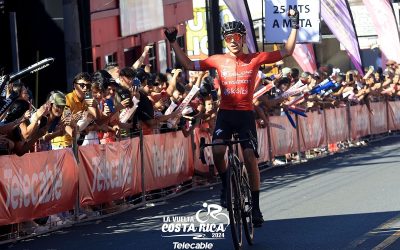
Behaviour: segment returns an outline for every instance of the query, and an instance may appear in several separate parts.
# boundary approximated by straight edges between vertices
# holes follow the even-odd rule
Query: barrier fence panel
[[[199,159],[200,155],[199,154],[200,150],[199,152],[200,145],[199,147],[200,137],[204,137],[206,141],[206,143],[211,143],[212,138],[208,132],[201,131],[201,129],[199,128],[195,128],[194,131],[194,141],[195,145],[194,164],[194,169],[199,173],[209,173],[209,165],[213,165],[212,148],[207,146],[204,150],[204,152],[206,163],[207,164],[203,164]]]
[[[146,135],[143,137],[144,145],[144,159],[143,159],[145,170],[145,187],[146,191],[154,190],[171,186],[178,184],[191,179],[194,173],[194,169],[191,138],[189,137],[184,137],[181,131],[162,134]]]
[[[4,156],[0,156],[0,225],[16,223],[42,217],[71,209],[74,207],[77,193],[78,183],[78,169],[77,164],[71,149],[65,149],[61,150],[57,150],[27,154],[23,156],[19,157],[15,155]]]
[[[323,113],[315,112],[308,112],[306,118],[301,116],[297,119],[299,120],[298,128],[300,131],[300,151],[304,151],[325,146],[326,142],[325,119]]]
[[[378,134],[382,133],[387,132],[388,127],[387,120],[387,109],[386,102],[372,102],[374,103],[370,103],[370,107],[373,113],[369,112],[370,130],[370,134]]]
[[[286,116],[271,116],[269,119],[271,123],[276,124],[282,125],[284,129],[279,128],[271,126],[271,142],[272,154],[273,156],[282,155],[293,152],[297,152],[298,147],[298,143],[296,137],[296,130],[291,125]]]
[[[269,157],[270,157],[269,153],[268,140],[268,130],[267,126],[266,128],[257,128],[257,132],[258,150],[259,155],[258,162],[259,163],[263,163],[269,161]]]
[[[133,138],[117,142],[105,144],[83,146],[79,147],[79,159],[80,163],[79,180],[79,185],[80,201],[81,205],[93,205],[120,199],[127,196],[137,194],[142,191],[141,184],[141,162],[139,148],[139,138]]]
[[[335,143],[346,140],[348,136],[349,132],[348,121],[347,112],[347,108],[343,107],[344,108],[328,109],[325,110],[326,116],[327,139],[328,143]]]
[[[400,103],[399,101],[395,102],[394,101],[390,101],[388,106],[389,108],[389,129],[392,130],[400,130]]]
[[[351,106],[350,108],[351,120],[351,139],[358,139],[362,137],[370,134],[370,130],[369,113],[368,109],[366,105],[359,105],[355,106]]]

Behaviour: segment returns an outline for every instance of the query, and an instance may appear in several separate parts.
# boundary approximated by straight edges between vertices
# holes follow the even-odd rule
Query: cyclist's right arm
[[[176,41],[171,43],[170,43],[173,49],[177,58],[177,59],[184,68],[188,70],[195,70],[194,62],[189,59],[189,58],[181,48],[177,42]]]

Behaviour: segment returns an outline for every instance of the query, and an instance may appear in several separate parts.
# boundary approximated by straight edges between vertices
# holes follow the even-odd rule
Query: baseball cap
[[[396,61],[392,60],[388,60],[386,63],[386,66],[395,65],[397,64]]]
[[[66,104],[66,99],[64,94],[60,92],[54,92],[50,97],[49,101],[54,104],[58,106],[65,106]]]
[[[291,68],[287,67],[283,67],[285,68],[282,68],[282,75],[283,77],[287,77],[291,72]]]

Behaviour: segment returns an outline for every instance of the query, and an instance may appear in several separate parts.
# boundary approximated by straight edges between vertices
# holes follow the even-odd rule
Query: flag
[[[337,39],[345,48],[353,64],[358,71],[362,74],[364,73],[360,54],[359,46],[355,29],[353,23],[352,17],[347,4],[345,0],[321,0],[321,15],[324,21]]]
[[[382,65],[385,69],[385,65],[388,59],[395,60],[398,64],[400,61],[400,46],[399,35],[397,26],[394,14],[391,5],[391,1],[385,0],[362,0],[367,9],[369,13],[378,35],[378,42],[380,49],[382,53]]]

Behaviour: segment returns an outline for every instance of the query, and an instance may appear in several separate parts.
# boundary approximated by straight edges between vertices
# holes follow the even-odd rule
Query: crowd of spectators
[[[213,133],[220,96],[218,74],[213,72],[189,72],[185,75],[180,68],[169,69],[165,72],[151,72],[151,66],[143,64],[150,48],[146,46],[141,57],[131,66],[121,68],[115,63],[108,64],[105,69],[90,74],[83,72],[77,73],[71,84],[73,91],[69,93],[55,90],[48,94],[47,101],[37,108],[33,107],[32,92],[21,82],[11,82],[6,88],[6,95],[1,97],[4,101],[11,94],[19,97],[0,118],[0,155],[7,155],[11,154],[22,155],[26,153],[66,148],[80,145],[103,144],[147,134],[181,131],[184,136],[189,136],[194,128],[199,128],[201,132]],[[266,86],[273,86],[270,90],[254,100],[254,110],[259,127],[264,127],[268,122],[268,115],[285,115],[284,111],[293,106],[306,112],[358,104],[366,104],[370,112],[374,112],[368,104],[372,101],[395,99],[400,95],[400,68],[396,62],[389,60],[385,70],[368,67],[364,75],[354,69],[344,72],[330,66],[322,66],[315,73],[301,72],[296,68],[283,67],[282,61],[260,69],[259,78],[262,83],[259,88]],[[39,224],[45,224],[48,218],[41,218],[45,222],[35,221]],[[193,98],[187,98],[192,92],[196,93]],[[84,207],[86,213],[93,209]],[[291,155],[286,155],[286,161]]]
[[[97,71],[92,74],[81,72],[76,75],[72,83],[73,91],[68,94],[55,90],[48,94],[47,101],[36,109],[32,104],[32,94],[21,81],[8,84],[5,98],[12,94],[20,96],[0,119],[0,155],[13,154],[22,155],[29,152],[52,150],[80,145],[107,143],[144,134],[159,133],[180,130],[187,137],[196,126],[203,131],[212,133],[219,101],[218,76],[212,77],[210,72],[189,72],[187,79],[183,78],[182,69],[169,69],[165,72],[151,72],[151,67],[143,64],[150,47],[146,46],[141,57],[130,67],[119,68],[117,64],[108,64],[104,70]],[[313,75],[309,72],[301,72],[296,68],[282,67],[283,61],[260,70],[262,85],[273,84],[273,88],[263,95],[254,100],[255,110],[258,123],[262,128],[267,123],[267,115],[281,115],[293,102],[297,98],[295,105],[307,111],[313,111],[352,104],[365,103],[369,108],[369,102],[400,95],[399,81],[400,69],[396,62],[389,60],[385,70],[369,67],[364,75],[354,69],[344,72],[330,66],[322,66]],[[183,110],[177,108],[195,85],[200,89]],[[277,74],[269,73],[274,67],[279,69]],[[330,83],[329,88],[320,88],[327,83]]]

